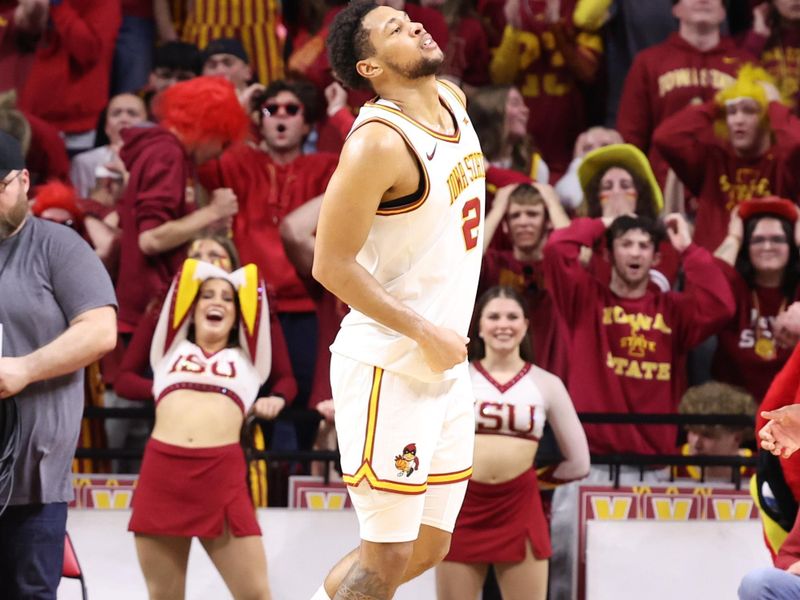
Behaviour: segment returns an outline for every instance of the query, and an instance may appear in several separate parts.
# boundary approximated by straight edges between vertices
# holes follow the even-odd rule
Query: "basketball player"
[[[331,381],[344,478],[359,519],[361,545],[335,566],[313,599],[390,599],[399,585],[438,563],[448,550],[451,534],[471,472],[474,437],[473,400],[466,360],[466,335],[473,306],[480,269],[485,178],[482,152],[466,113],[463,93],[433,75],[444,59],[441,49],[419,23],[411,22],[406,13],[366,0],[356,0],[334,19],[328,41],[330,61],[338,77],[349,87],[370,87],[379,97],[362,108],[341,153],[340,161],[325,194],[318,223],[313,276],[351,308],[332,347]]]

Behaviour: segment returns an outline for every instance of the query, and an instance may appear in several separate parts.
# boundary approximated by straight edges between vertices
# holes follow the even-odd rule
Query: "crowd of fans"
[[[498,284],[512,289],[526,303],[533,362],[562,379],[577,412],[754,414],[797,342],[786,325],[788,307],[800,297],[800,175],[800,1],[784,0],[378,0],[406,13],[432,35],[447,55],[440,76],[462,87],[485,153],[488,200],[481,293]],[[267,444],[274,449],[335,449],[328,348],[347,308],[310,278],[319,205],[359,106],[370,99],[370,92],[346,88],[333,79],[324,44],[342,0],[101,0],[0,0],[0,128],[21,140],[34,186],[34,214],[74,228],[92,245],[114,280],[119,301],[119,343],[101,363],[102,386],[89,386],[88,403],[136,407],[152,399],[147,350],[167,287],[189,251],[227,269],[254,262],[267,280],[273,327],[273,375],[259,394],[263,415],[318,413],[319,419],[281,419],[265,427]],[[683,432],[655,425],[593,425],[584,427],[593,454],[737,454],[749,439],[741,429],[707,427]],[[787,471],[789,500],[781,504],[783,532],[790,530],[800,494],[794,458],[773,464],[764,477],[775,483]],[[132,446],[137,429],[126,421],[82,437],[83,445]],[[682,469],[671,476],[726,481],[731,469]],[[553,529],[557,528],[575,490],[564,484],[554,496]],[[216,101],[220,78],[235,89],[238,102],[224,108]],[[794,402],[793,394],[775,394],[771,406]],[[665,470],[652,469],[644,477],[657,482]]]

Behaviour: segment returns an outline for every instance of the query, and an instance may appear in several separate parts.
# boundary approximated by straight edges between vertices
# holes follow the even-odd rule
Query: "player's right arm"
[[[400,196],[416,189],[419,177],[418,169],[402,138],[392,130],[378,123],[368,123],[356,130],[345,143],[338,166],[329,183],[321,207],[317,231],[312,276],[345,303],[387,327],[416,341],[431,369],[441,373],[466,359],[466,338],[454,331],[433,324],[389,294],[370,273],[355,260],[366,240],[381,200]]]

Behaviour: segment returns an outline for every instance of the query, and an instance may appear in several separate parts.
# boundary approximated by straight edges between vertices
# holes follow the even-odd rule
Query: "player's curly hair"
[[[329,62],[337,79],[350,89],[370,89],[370,83],[357,72],[356,67],[357,62],[366,58],[375,51],[369,39],[369,31],[364,28],[362,23],[364,16],[379,6],[374,0],[354,0],[340,12],[335,17],[330,27],[327,42]]]
[[[240,141],[246,136],[249,128],[249,120],[238,99],[233,85],[222,77],[203,76],[175,84],[163,92],[157,99],[154,110],[162,125],[166,128],[175,130],[184,142],[190,145],[200,142],[219,141],[225,143]]]

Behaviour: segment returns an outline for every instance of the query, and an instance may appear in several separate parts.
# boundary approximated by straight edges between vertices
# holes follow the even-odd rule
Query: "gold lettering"
[[[667,325],[662,314],[661,313],[657,313],[653,327],[656,330],[668,335],[670,335],[672,332],[671,328]]]
[[[639,367],[639,362],[635,360],[631,360],[628,368],[624,376],[638,379],[642,379],[642,375],[641,371]]]
[[[671,367],[670,363],[658,363],[658,369],[656,379],[660,381],[669,381],[671,378],[670,371]]]
[[[648,380],[652,380],[654,373],[658,367],[658,363],[653,362],[649,361],[641,361],[640,365],[644,373],[644,379]]]
[[[541,56],[541,46],[538,38],[534,33],[528,32],[519,32],[517,38],[518,43],[523,47],[522,51],[520,53],[520,70],[524,70],[534,62]]]
[[[669,381],[671,377],[671,364],[648,361],[642,361],[614,356],[609,352],[607,355],[606,366],[614,371],[615,375],[633,379],[639,379],[665,381]]]

